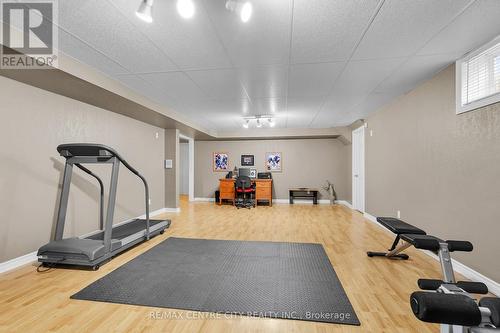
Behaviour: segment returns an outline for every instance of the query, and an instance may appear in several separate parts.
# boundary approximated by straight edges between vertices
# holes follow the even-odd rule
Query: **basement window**
[[[456,113],[458,114],[476,109],[488,105],[495,103],[500,102],[500,36],[482,47],[470,53],[456,62]]]

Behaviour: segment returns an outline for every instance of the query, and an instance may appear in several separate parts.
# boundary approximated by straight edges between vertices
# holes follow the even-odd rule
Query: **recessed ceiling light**
[[[193,17],[193,16],[195,12],[195,8],[194,4],[192,0],[178,0],[177,3],[177,9],[180,16],[187,19]]]
[[[153,22],[152,14],[152,10],[153,0],[143,0],[140,5],[137,11],[136,12],[137,17],[146,22],[149,23]]]
[[[253,9],[252,5],[249,1],[245,2],[241,8],[240,16],[243,23],[244,21],[244,23],[248,22],[252,15]]]

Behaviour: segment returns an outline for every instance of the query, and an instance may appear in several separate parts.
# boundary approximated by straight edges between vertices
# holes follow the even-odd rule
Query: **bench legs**
[[[406,254],[402,253],[399,253],[410,247],[412,245],[409,243],[405,242],[399,246],[398,245],[401,236],[397,235],[390,249],[388,251],[390,252],[378,252],[368,251],[367,254],[368,257],[385,257],[391,259],[395,259],[408,260],[409,258],[410,257]]]

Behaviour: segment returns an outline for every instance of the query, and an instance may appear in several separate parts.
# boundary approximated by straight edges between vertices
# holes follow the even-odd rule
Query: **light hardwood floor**
[[[97,271],[54,269],[44,273],[36,273],[36,266],[27,266],[0,276],[0,331],[5,332],[140,332],[144,331],[167,332],[398,332],[439,332],[438,326],[425,324],[416,320],[412,313],[408,302],[410,293],[417,289],[416,281],[419,277],[440,278],[438,262],[414,249],[408,250],[410,261],[393,261],[382,258],[367,258],[366,250],[385,250],[392,241],[391,236],[372,223],[364,219],[361,214],[340,205],[278,205],[247,210],[238,210],[231,206],[219,206],[212,203],[188,203],[184,197],[181,201],[181,213],[165,214],[161,217],[172,218],[172,226],[166,233],[136,247],[117,257]],[[166,309],[76,300],[69,299],[71,295],[164,240],[171,236],[214,239],[252,240],[322,243],[361,322],[361,326],[355,326],[309,322],[292,320],[243,317],[228,319],[185,319],[197,313]],[[184,319],[151,319],[151,311],[157,311],[180,314]]]

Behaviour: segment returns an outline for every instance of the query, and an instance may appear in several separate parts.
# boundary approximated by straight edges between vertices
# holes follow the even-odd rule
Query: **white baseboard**
[[[485,276],[464,264],[452,258],[452,260],[454,271],[461,274],[472,281],[484,283],[488,288],[489,291],[497,296],[500,296],[500,283],[497,282]],[[388,233],[393,235],[393,233],[383,226],[377,222],[375,217],[370,214],[365,212],[364,217],[369,221],[374,223],[382,229]],[[439,257],[430,251],[424,250],[419,250],[437,261],[439,261]]]
[[[194,200],[196,202],[215,202],[215,198],[198,197],[195,197]]]
[[[10,271],[22,266],[30,264],[36,261],[37,261],[37,251],[35,251],[25,255],[0,263],[0,274],[3,273]]]
[[[162,209],[162,213],[179,213],[181,212],[181,208],[179,207],[175,208],[164,208]]]
[[[338,204],[344,205],[345,206],[351,209],[352,209],[352,207],[351,203],[347,202],[349,201],[341,200],[336,200],[335,202]]]
[[[193,199],[196,202],[215,202],[215,198],[201,197],[197,197]],[[299,199],[294,199],[294,203],[301,204],[313,204],[313,200]],[[273,199],[273,204],[289,204],[289,199]],[[346,206],[350,208],[352,207],[350,203],[346,201],[342,200],[336,200],[335,202]],[[326,199],[320,199],[319,201],[318,199],[318,204],[330,204],[330,200]]]
[[[30,264],[37,261],[37,251],[35,251],[25,255],[0,263],[0,274],[10,271],[25,265]],[[153,216],[157,215],[164,213],[176,212],[180,212],[180,208],[162,208],[157,210],[150,212],[150,216],[155,217]],[[146,214],[133,218],[114,224],[114,226],[118,226],[126,223],[135,219],[144,219]],[[90,236],[96,233],[100,232],[100,230],[95,230],[79,237],[84,238]]]

